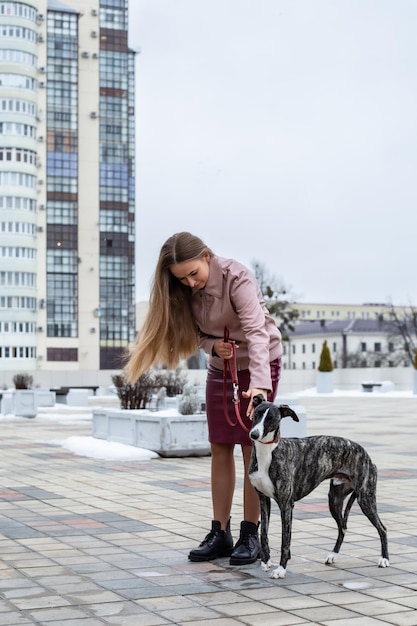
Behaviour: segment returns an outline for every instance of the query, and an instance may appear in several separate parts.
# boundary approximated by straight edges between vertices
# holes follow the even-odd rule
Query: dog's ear
[[[252,399],[252,403],[254,408],[255,408],[265,401],[263,394],[256,394]]]
[[[279,408],[281,415],[282,418],[287,417],[291,417],[294,421],[299,422],[299,419],[296,413],[287,405],[280,405]]]

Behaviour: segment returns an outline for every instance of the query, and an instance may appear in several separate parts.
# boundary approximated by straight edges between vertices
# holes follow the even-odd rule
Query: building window
[[[37,11],[33,8],[27,5],[20,2],[0,2],[0,15],[23,17],[28,19],[34,22],[36,21]]]
[[[312,353],[314,354],[316,350],[316,348],[315,344],[312,344]]]
[[[366,352],[367,350],[367,346],[366,342],[361,342],[361,352]]]
[[[36,165],[36,152],[24,149],[18,148],[0,148],[0,161],[9,161],[23,163],[27,163],[32,165]]]
[[[57,361],[76,362],[78,359],[78,350],[75,348],[47,348],[47,361]]]
[[[302,344],[302,354],[305,354],[306,350],[306,348],[305,344]]]
[[[377,352],[381,352],[381,343],[379,342],[375,342],[374,347],[374,351]]]

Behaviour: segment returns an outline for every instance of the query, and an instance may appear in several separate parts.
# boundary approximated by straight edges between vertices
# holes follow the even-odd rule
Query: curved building
[[[0,2],[0,361],[1,369],[33,369],[37,361],[37,205],[40,182],[38,171],[39,164],[37,134],[38,117],[38,77],[37,10],[34,2]]]

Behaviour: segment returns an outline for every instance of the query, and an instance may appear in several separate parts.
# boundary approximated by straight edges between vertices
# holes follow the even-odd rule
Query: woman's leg
[[[244,465],[244,491],[243,495],[244,505],[244,518],[241,523],[239,540],[237,542],[231,555],[230,562],[231,565],[240,565],[249,564],[255,562],[260,554],[260,550],[258,534],[258,526],[260,510],[258,495],[250,482],[248,475],[249,466],[252,449],[252,445],[242,445],[242,450]]]
[[[228,524],[230,517],[235,486],[235,472],[234,449],[234,444],[227,444],[211,443],[211,481],[213,512],[213,519],[218,520],[221,524],[221,529],[225,530]]]
[[[212,529],[198,547],[190,551],[189,556],[190,561],[209,561],[219,557],[230,556],[233,550],[233,540],[230,528],[230,516],[235,485],[234,444],[223,444],[211,443],[211,480],[213,511]]]
[[[260,512],[259,497],[254,488],[250,482],[248,473],[252,449],[252,446],[241,445],[244,464],[244,491],[243,495],[244,509],[244,520],[257,524],[258,524]]]

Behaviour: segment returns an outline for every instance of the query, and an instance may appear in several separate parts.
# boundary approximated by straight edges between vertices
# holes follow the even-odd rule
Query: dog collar
[[[273,440],[268,442],[260,441],[259,442],[265,445],[270,445],[279,442],[281,438],[279,434],[278,436],[273,439]]]

